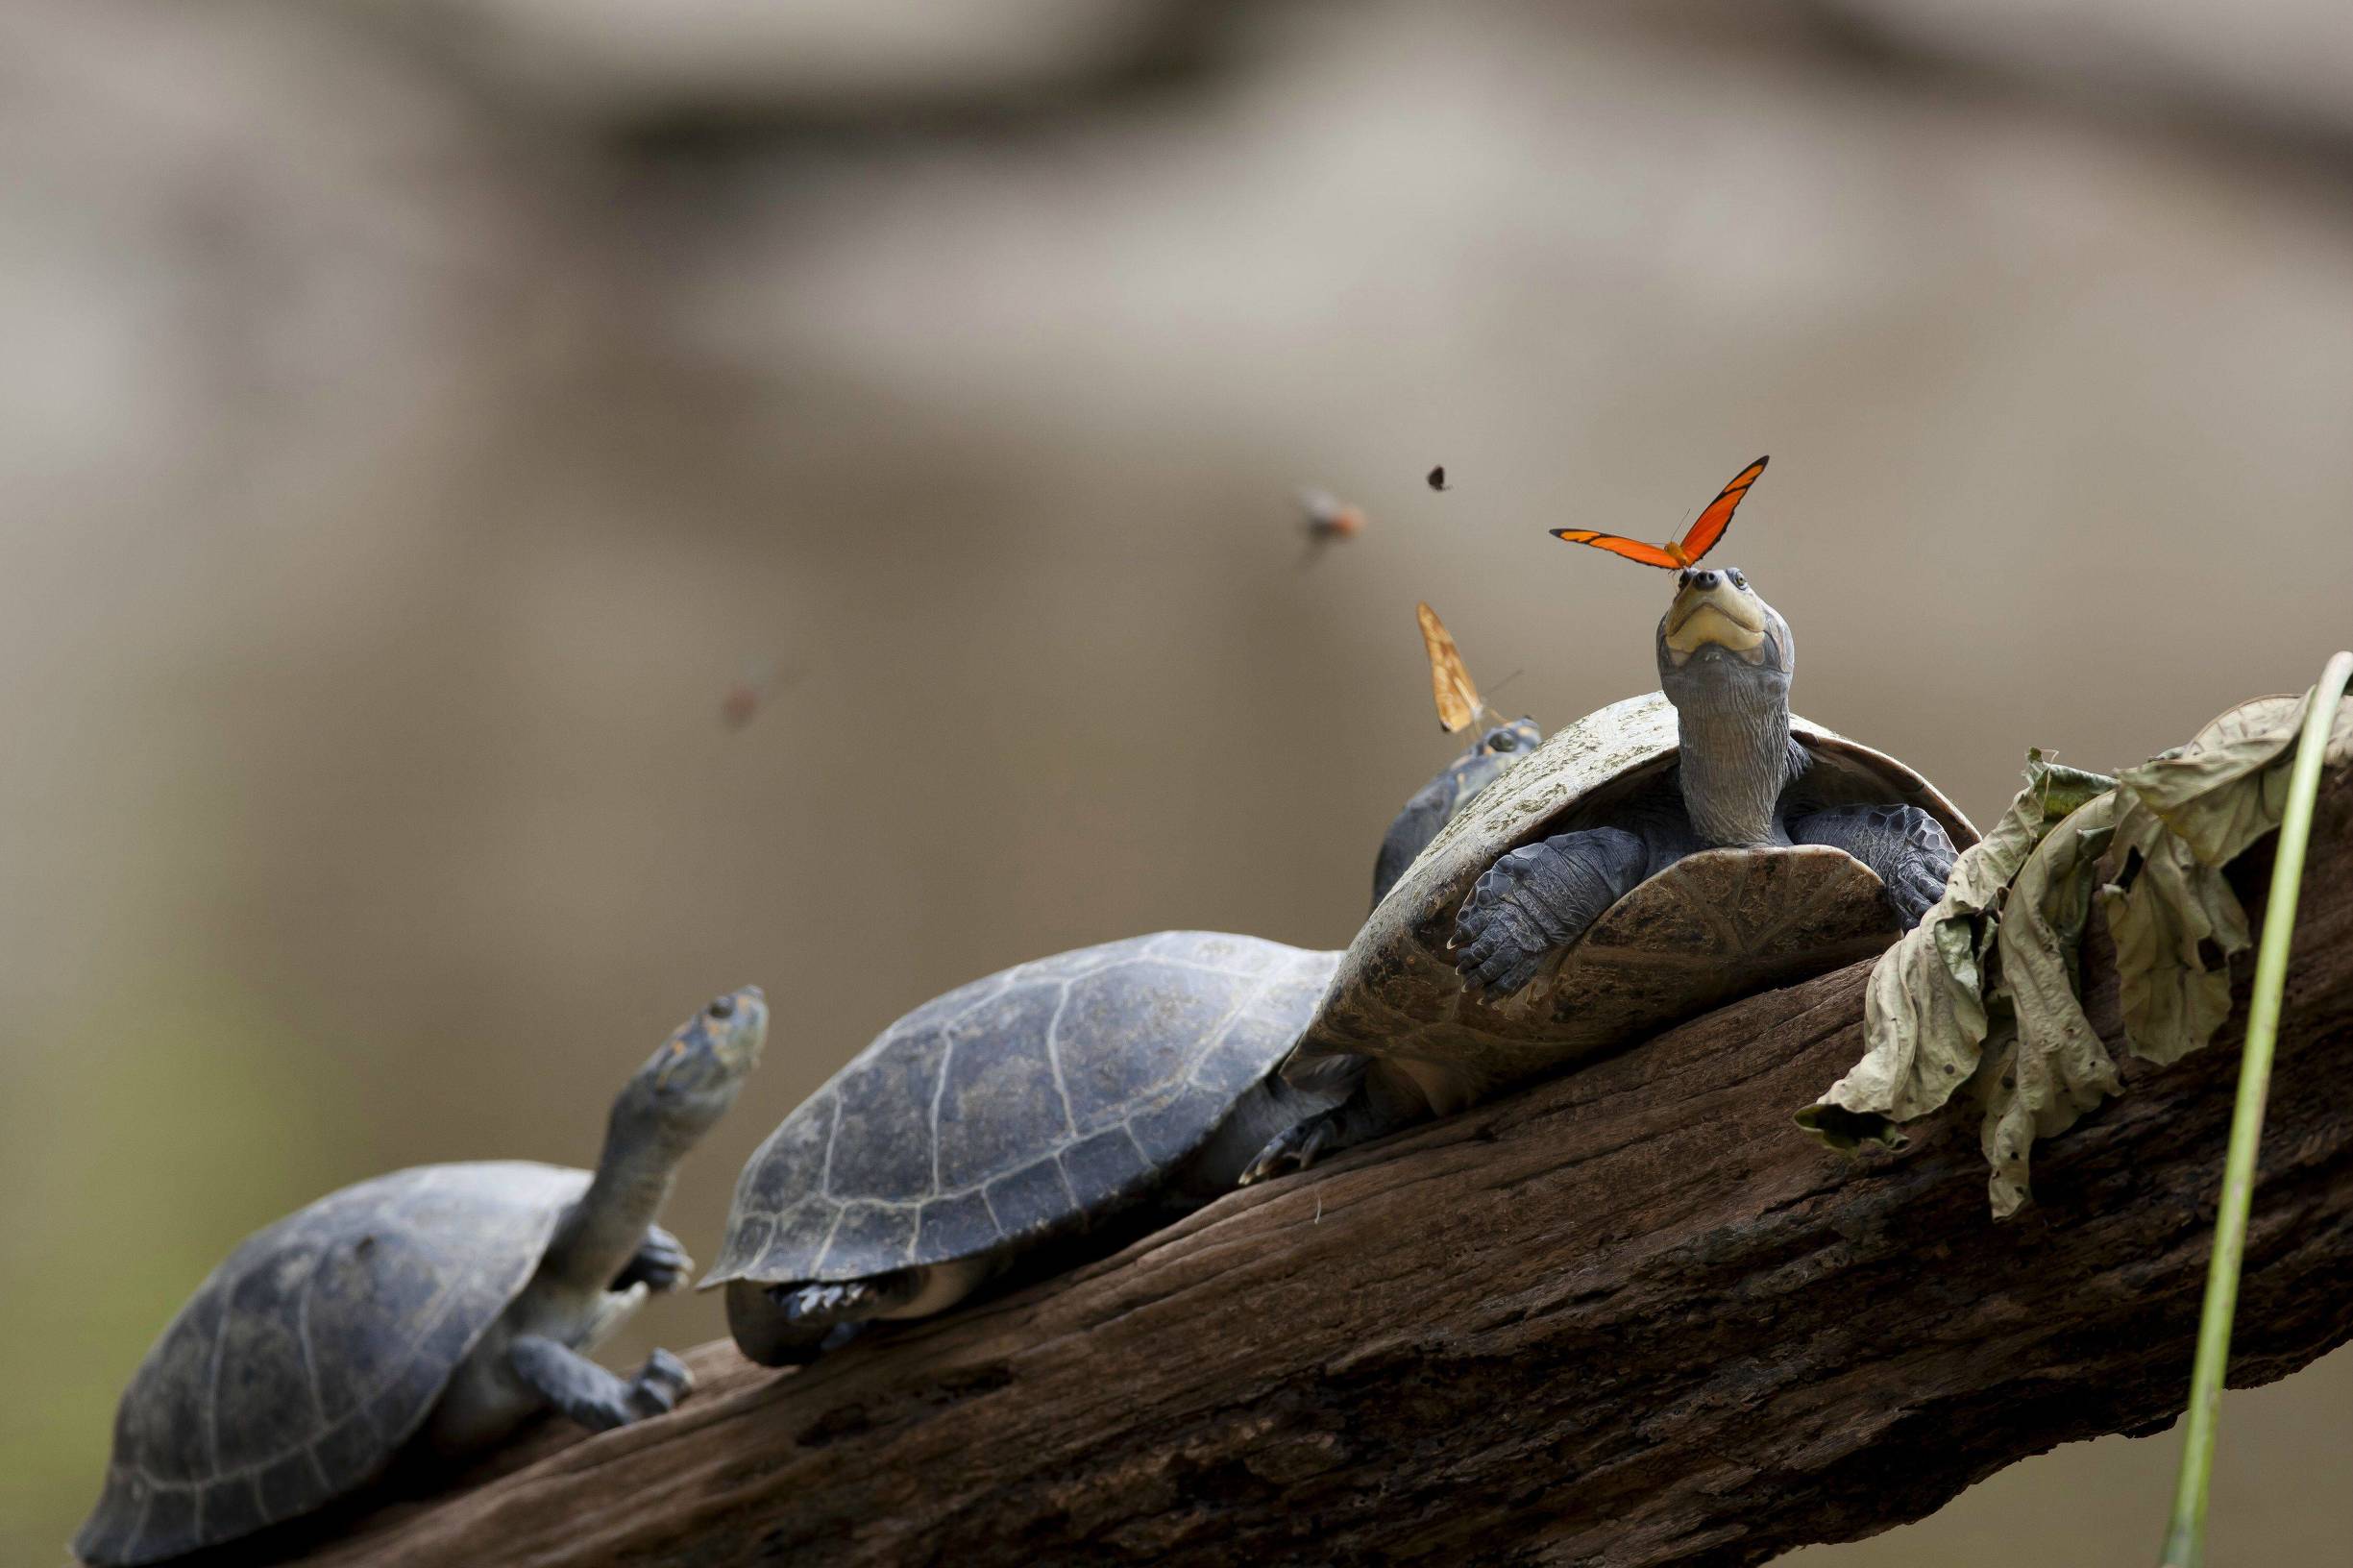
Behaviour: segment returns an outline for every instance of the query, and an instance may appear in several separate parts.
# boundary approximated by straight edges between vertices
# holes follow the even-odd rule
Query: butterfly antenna
[[[1482,713],[1491,722],[1489,727],[1500,724],[1506,722],[1502,713],[1488,699],[1525,673],[1525,666],[1515,670],[1492,685],[1481,701]]]

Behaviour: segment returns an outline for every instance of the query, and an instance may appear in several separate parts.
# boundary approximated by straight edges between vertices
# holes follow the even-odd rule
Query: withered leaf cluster
[[[2028,1200],[2032,1144],[2061,1133],[2120,1088],[2115,1059],[2083,1011],[2079,954],[2092,919],[2103,919],[2114,942],[2127,1050],[2151,1064],[2168,1065],[2206,1043],[2230,1012],[2229,959],[2251,944],[2248,918],[2224,874],[2230,863],[2278,825],[2306,698],[2256,698],[2222,714],[2187,744],[2110,778],[2028,754],[2026,783],[1994,829],[1956,862],[1943,899],[1876,963],[1866,991],[1865,1058],[1797,1120],[1836,1147],[1902,1142],[1901,1126],[1936,1112],[1962,1090],[1979,1111],[1993,1213],[2004,1218]],[[2353,760],[2353,703],[2331,730],[2327,765]]]

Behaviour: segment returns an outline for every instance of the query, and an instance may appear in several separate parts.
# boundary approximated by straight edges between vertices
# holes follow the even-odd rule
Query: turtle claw
[[[671,1412],[693,1386],[692,1373],[673,1353],[657,1347],[628,1384],[627,1402],[637,1420]]]
[[[1508,851],[1481,875],[1458,911],[1454,942],[1456,968],[1473,997],[1491,1007],[1509,1001],[1556,966],[1560,958],[1606,909],[1645,878],[1651,851],[1637,836],[1621,828],[1598,828],[1562,834]]]
[[[649,1228],[635,1255],[615,1283],[614,1289],[625,1289],[633,1285],[642,1284],[655,1293],[673,1290],[687,1280],[693,1272],[693,1260],[674,1237],[657,1226]]]
[[[1544,955],[1516,949],[1507,949],[1488,955],[1470,968],[1462,970],[1467,990],[1483,1005],[1496,1006],[1520,992],[1534,979]]]
[[[1853,805],[1828,808],[1791,824],[1792,838],[1800,844],[1825,844],[1853,856],[1881,879],[1884,898],[1904,930],[1911,930],[1942,899],[1956,853],[1943,825],[1923,808],[1909,805]]]
[[[1550,952],[1560,941],[1514,898],[1527,851],[1515,851],[1483,876],[1458,911],[1452,961],[1473,999],[1492,1007],[1521,992],[1535,978]]]
[[[1310,1117],[1294,1125],[1273,1139],[1239,1177],[1238,1185],[1247,1186],[1296,1170],[1304,1170],[1311,1164],[1333,1131],[1333,1115],[1327,1113]]]
[[[776,1302],[788,1322],[802,1325],[820,1325],[854,1319],[871,1293],[870,1286],[861,1280],[836,1284],[811,1284],[776,1293]]]
[[[1905,931],[1914,928],[1943,897],[1947,887],[1930,872],[1923,869],[1887,886],[1886,896]]]
[[[1490,908],[1476,911],[1466,908],[1461,916],[1454,963],[1473,999],[1491,1006],[1523,990],[1534,977],[1546,954],[1541,943],[1531,951],[1527,938],[1510,929],[1507,919],[1489,918],[1503,912]]]

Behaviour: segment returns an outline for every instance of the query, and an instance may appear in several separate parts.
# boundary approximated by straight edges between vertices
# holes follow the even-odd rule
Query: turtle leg
[[[843,1282],[786,1285],[772,1287],[769,1294],[789,1323],[801,1330],[815,1330],[866,1321],[911,1302],[919,1292],[920,1280],[916,1270],[902,1270],[890,1274]]]
[[[1455,965],[1473,994],[1491,1000],[1512,995],[1532,981],[1547,955],[1573,943],[1595,919],[1648,875],[1651,854],[1643,840],[1623,828],[1605,827],[1558,835],[1503,855],[1476,883],[1458,914],[1454,938]]]
[[[649,1226],[636,1253],[608,1288],[618,1291],[642,1283],[657,1293],[674,1289],[693,1271],[693,1262],[679,1241],[660,1226]]]
[[[772,1286],[742,1279],[728,1283],[726,1304],[730,1333],[746,1355],[764,1364],[777,1366],[804,1364],[856,1337],[874,1317],[913,1302],[921,1290],[925,1270],[908,1269],[870,1279],[834,1283],[793,1282]]]
[[[1792,842],[1839,847],[1875,872],[1884,885],[1887,901],[1907,930],[1914,926],[1941,897],[1957,853],[1941,822],[1923,809],[1908,805],[1862,804],[1828,808],[1796,820],[1789,825]]]
[[[1351,1057],[1342,1071],[1353,1073],[1355,1080],[1344,1101],[1301,1118],[1271,1139],[1238,1178],[1239,1185],[1249,1185],[1295,1170],[1305,1170],[1322,1155],[1370,1140],[1431,1116],[1430,1103],[1407,1081],[1378,1067],[1370,1058]],[[1323,1087],[1337,1087],[1335,1077],[1328,1072],[1321,1081]]]
[[[508,1361],[519,1378],[564,1416],[593,1431],[604,1431],[671,1410],[693,1384],[688,1369],[671,1352],[656,1349],[634,1377],[625,1381],[556,1340],[534,1335],[522,1335],[511,1341]]]

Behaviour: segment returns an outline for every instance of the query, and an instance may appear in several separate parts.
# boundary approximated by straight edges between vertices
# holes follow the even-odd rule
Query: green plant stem
[[[2243,1052],[2183,1432],[2184,1444],[2171,1518],[2159,1568],[2202,1568],[2218,1402],[2225,1376],[2258,1153],[2292,932],[2327,738],[2353,669],[2353,651],[2333,654],[2311,696],[2298,743],[2279,832],[2247,1017]]]

